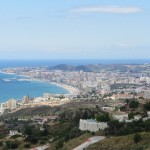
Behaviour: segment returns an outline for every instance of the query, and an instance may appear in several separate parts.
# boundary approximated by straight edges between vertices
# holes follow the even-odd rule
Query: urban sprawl
[[[141,103],[145,103],[149,101],[150,95],[150,75],[149,64],[144,64],[142,65],[122,65],[118,66],[113,65],[107,66],[99,65],[103,67],[98,71],[84,71],[84,69],[72,70],[60,68],[50,69],[47,67],[30,67],[12,68],[8,68],[1,70],[2,72],[12,74],[20,75],[25,78],[21,80],[40,80],[55,84],[64,88],[68,90],[70,94],[57,94],[43,93],[43,96],[39,97],[31,98],[28,96],[24,96],[23,99],[18,101],[14,99],[10,99],[5,103],[0,103],[0,114],[10,113],[16,111],[20,109],[45,105],[50,106],[57,106],[69,103],[73,101],[76,102],[82,101],[83,102],[90,101],[99,102],[102,109],[108,112],[115,112],[113,117],[119,119],[117,120],[122,120],[126,119],[127,121],[129,111],[125,112],[120,112],[120,109],[127,105],[127,100],[133,100],[131,99],[137,100]],[[85,127],[87,123],[98,125],[92,120],[80,120],[80,128],[86,129]],[[101,128],[106,128],[107,124],[102,123],[103,127]],[[90,131],[94,131],[98,130],[97,128]],[[92,65],[93,68],[98,65]],[[140,118],[139,114],[136,118]]]

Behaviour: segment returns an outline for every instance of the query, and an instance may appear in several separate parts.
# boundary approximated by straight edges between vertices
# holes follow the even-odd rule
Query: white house
[[[4,112],[5,108],[5,103],[0,103],[0,114],[1,116]]]
[[[9,136],[19,135],[17,134],[19,134],[17,130],[10,130],[9,132]]]
[[[97,122],[94,120],[86,120],[80,119],[79,129],[82,131],[88,131],[86,130],[93,132],[100,131],[98,130],[103,130],[108,127],[107,123],[105,122]]]

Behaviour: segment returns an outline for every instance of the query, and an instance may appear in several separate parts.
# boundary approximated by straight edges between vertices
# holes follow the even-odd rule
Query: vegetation
[[[108,126],[110,126],[106,129],[105,130],[105,135],[115,135],[119,136],[124,135],[132,134],[137,132],[150,131],[150,119],[145,121],[144,121],[141,119],[137,121],[133,121],[128,123],[124,122],[120,122],[117,120],[113,120],[109,122],[108,121]]]
[[[1,140],[0,142],[0,147],[4,146],[3,145],[3,142]]]
[[[110,118],[108,113],[102,114],[103,113],[99,113],[95,115],[95,117],[96,121],[101,122],[106,122],[110,121]]]
[[[134,119],[134,114],[135,113],[131,112],[128,114],[128,119],[131,120],[129,119]]]
[[[62,145],[60,149],[63,150],[70,150],[76,147],[84,142],[93,135],[89,134],[91,133],[86,133],[80,136],[69,140],[70,141],[64,142],[63,143],[63,148]],[[55,146],[57,145],[58,147],[58,141],[57,141],[53,143],[52,142],[50,149],[52,150],[56,150],[56,148],[59,148]]]
[[[7,141],[6,144],[8,149],[17,149],[20,143],[19,141]]]
[[[58,141],[55,146],[56,150],[62,148],[64,143],[64,141],[65,140],[62,139],[58,140]]]
[[[26,143],[25,145],[24,143],[24,148],[30,148],[32,146],[28,143]]]
[[[88,147],[87,150],[148,150],[150,147],[150,141],[149,143],[150,136],[150,132],[146,133],[147,132],[144,132],[140,134],[142,139],[143,140],[141,140],[137,143],[134,142],[134,140],[135,134],[134,134],[123,136],[112,137],[104,139],[104,140],[94,144]]]
[[[131,100],[133,101],[130,101],[129,106],[131,108],[137,108],[139,106],[139,102],[135,100]]]
[[[149,102],[145,104],[144,103],[144,108],[148,111],[150,111],[150,102]]]
[[[139,143],[142,139],[141,134],[137,133],[135,133],[134,138],[134,143]]]

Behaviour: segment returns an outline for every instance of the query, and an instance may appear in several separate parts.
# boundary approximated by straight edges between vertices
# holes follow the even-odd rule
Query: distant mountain
[[[81,70],[85,72],[93,72],[108,71],[113,71],[128,72],[132,72],[137,73],[141,71],[149,70],[149,66],[139,65],[135,65],[131,64],[133,65],[116,64],[108,64],[108,65],[106,64],[102,65],[104,64],[99,64],[83,65],[75,66],[71,65],[61,64],[60,65],[52,66],[54,67],[49,67],[50,70],[55,70],[70,71],[81,71]]]
[[[74,66],[63,64],[58,65],[53,67],[48,68],[51,70],[56,70],[69,71],[80,71],[81,70],[85,72],[90,72],[92,71],[88,69],[87,66],[79,65],[81,66]]]
[[[72,66],[64,64],[59,64],[61,65],[56,65],[56,66],[49,68],[53,70],[58,70],[69,71],[73,71],[74,70],[74,66]]]

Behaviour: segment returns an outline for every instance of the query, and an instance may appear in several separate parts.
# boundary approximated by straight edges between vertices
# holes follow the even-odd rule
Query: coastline
[[[73,95],[77,95],[79,93],[79,89],[70,85],[60,83],[54,82],[48,81],[50,80],[43,79],[33,78],[29,76],[21,75],[19,75],[15,73],[11,73],[5,72],[1,70],[0,69],[0,73],[14,75],[27,78],[31,81],[31,80],[34,81],[40,82],[44,82],[55,85],[64,89],[67,90],[68,93],[63,95],[70,95],[68,94]]]
[[[53,82],[50,82],[50,83],[63,88],[67,90],[69,93],[69,94],[73,95],[77,95],[79,93],[79,89],[76,88],[72,86],[65,84]]]

